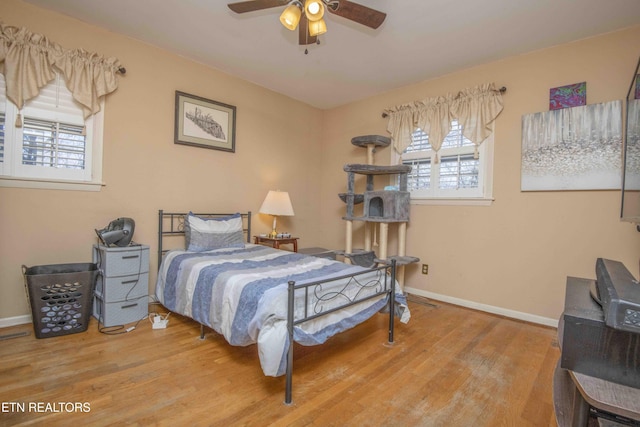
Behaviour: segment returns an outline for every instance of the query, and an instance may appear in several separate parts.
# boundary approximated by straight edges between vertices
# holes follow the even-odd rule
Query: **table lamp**
[[[273,222],[272,231],[268,237],[275,238],[277,237],[276,225],[277,216],[293,216],[294,213],[288,192],[270,190],[267,195],[259,211],[261,213],[273,215]]]

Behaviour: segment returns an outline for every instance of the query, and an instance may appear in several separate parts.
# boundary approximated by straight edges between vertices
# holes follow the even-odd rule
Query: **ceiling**
[[[321,109],[328,109],[458,70],[516,55],[640,24],[640,0],[351,0],[386,13],[387,19],[376,31],[332,14],[325,18],[329,31],[320,37],[321,45],[309,45],[307,55],[304,47],[297,44],[298,33],[286,30],[278,21],[283,7],[236,15],[225,5],[235,0],[24,0],[30,3],[159,47],[249,81]]]

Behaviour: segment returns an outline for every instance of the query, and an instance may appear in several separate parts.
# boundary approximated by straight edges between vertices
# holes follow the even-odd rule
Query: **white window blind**
[[[486,198],[491,196],[490,181],[490,169],[492,162],[492,136],[479,147],[480,157],[474,158],[475,145],[463,135],[463,128],[455,119],[451,124],[451,131],[445,138],[439,151],[434,151],[429,141],[428,135],[420,129],[413,132],[410,145],[406,148],[401,157],[402,163],[413,167],[408,177],[408,187],[413,200],[424,199],[453,199]]]
[[[22,112],[24,116],[34,115],[42,117],[44,116],[53,121],[60,121],[73,122],[77,124],[82,124],[84,123],[82,106],[74,100],[70,91],[66,88],[63,77],[58,74],[49,84],[40,89],[39,95],[31,99],[26,102]]]
[[[3,112],[1,113],[0,114],[0,164],[4,164],[4,151],[5,129],[5,113]]]
[[[55,182],[89,184],[99,184],[101,179],[101,155],[102,111],[85,121],[82,108],[73,98],[60,75],[40,90],[39,95],[26,102],[24,108],[19,111],[5,96],[4,76],[0,75],[0,108],[1,114],[0,179],[5,178],[0,184],[7,186],[39,186],[37,185],[24,185],[25,179],[27,183],[40,182]],[[47,184],[44,188],[60,188]]]
[[[4,164],[5,150],[5,129],[6,115],[5,113],[6,109],[6,105],[5,84],[4,75],[0,74],[0,173],[2,170],[2,165]]]
[[[73,125],[30,118],[25,118],[23,126],[23,145],[22,164],[43,167],[78,169],[85,169],[85,138],[83,134],[83,126]]]

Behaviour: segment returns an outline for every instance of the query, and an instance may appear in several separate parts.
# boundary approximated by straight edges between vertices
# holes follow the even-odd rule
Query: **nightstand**
[[[257,244],[269,245],[278,250],[282,244],[293,244],[293,251],[297,253],[297,243],[298,237],[279,238],[275,238],[258,236],[254,236],[254,243]]]
[[[103,275],[99,275],[96,284],[93,308],[93,315],[106,327],[116,326],[138,321],[148,315],[149,257],[149,246],[143,245],[137,245],[122,247],[110,247],[102,245],[93,245],[93,262],[97,264]]]

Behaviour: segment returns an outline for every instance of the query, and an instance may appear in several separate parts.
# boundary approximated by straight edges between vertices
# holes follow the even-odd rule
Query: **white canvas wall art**
[[[604,103],[588,105],[526,115],[522,119],[522,154],[521,191],[591,190],[621,189],[622,104],[621,100]]]

